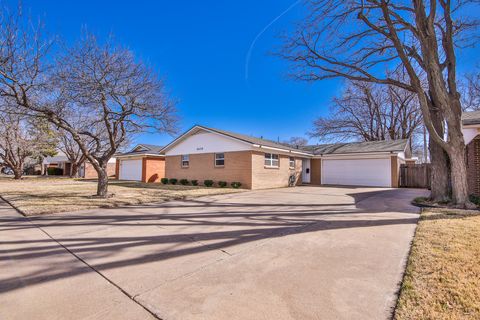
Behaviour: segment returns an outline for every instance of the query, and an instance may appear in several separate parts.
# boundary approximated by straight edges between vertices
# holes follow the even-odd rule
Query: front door
[[[310,183],[311,169],[311,163],[310,159],[303,159],[302,162],[302,182],[305,183]]]

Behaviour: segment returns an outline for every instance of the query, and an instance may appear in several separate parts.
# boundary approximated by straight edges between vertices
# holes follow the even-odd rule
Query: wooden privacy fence
[[[400,167],[400,187],[417,188],[430,188],[430,164],[402,164]]]

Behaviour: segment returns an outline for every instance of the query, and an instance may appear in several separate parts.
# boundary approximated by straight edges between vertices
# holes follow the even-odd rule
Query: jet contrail
[[[246,56],[245,69],[245,80],[248,80],[249,72],[249,65],[252,52],[255,45],[257,41],[262,35],[263,33],[267,31],[270,26],[272,25],[283,16],[299,3],[303,0],[297,0],[285,10],[266,25],[256,36],[253,41],[252,41]]]

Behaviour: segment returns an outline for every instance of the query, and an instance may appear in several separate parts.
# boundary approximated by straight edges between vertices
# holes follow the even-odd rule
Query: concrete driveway
[[[146,318],[175,319],[388,319],[391,313],[418,217],[418,210],[409,204],[414,197],[426,195],[425,190],[321,187],[297,187],[283,189],[256,191],[119,209],[102,209],[32,218],[31,222],[6,209],[0,216],[0,232],[2,236],[0,262],[0,318],[5,319],[142,319]]]

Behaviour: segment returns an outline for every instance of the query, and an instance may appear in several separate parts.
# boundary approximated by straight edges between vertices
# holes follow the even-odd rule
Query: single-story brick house
[[[63,176],[69,176],[70,174],[71,163],[70,162],[64,153],[60,151],[56,156],[51,157],[47,157],[43,160],[41,169],[41,174],[47,174],[48,168],[59,168],[63,170]],[[80,167],[78,171],[78,177],[88,179],[97,179],[98,177],[97,173],[91,164],[86,160]],[[115,177],[116,160],[113,156],[109,161],[107,167],[108,177]]]
[[[165,177],[180,179],[197,180],[201,183],[207,179],[217,181],[240,182],[244,188],[255,189],[283,187],[289,185],[289,180],[293,175],[295,184],[305,183],[318,185],[325,184],[398,187],[400,165],[412,157],[408,140],[384,141],[334,144],[311,146],[300,148],[232,132],[196,125],[159,151],[165,157]]]
[[[146,182],[159,182],[161,178],[165,177],[165,156],[159,152],[164,147],[150,144],[139,144],[128,152],[116,154],[116,176],[121,180],[130,180]]]
[[[480,111],[475,111],[471,112],[464,112],[462,116],[462,127],[465,143],[467,147],[466,153],[467,153],[466,159],[467,165],[467,178],[469,193],[480,196]]]

